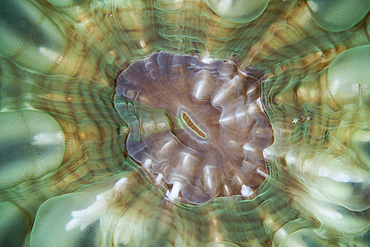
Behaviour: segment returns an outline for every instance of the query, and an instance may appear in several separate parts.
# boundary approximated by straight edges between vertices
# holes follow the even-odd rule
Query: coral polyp
[[[288,1],[274,0],[104,0],[28,0],[20,1],[2,0],[0,7],[0,246],[44,247],[59,246],[177,246],[242,246],[369,246],[370,136],[370,75],[369,1],[295,0]]]
[[[241,195],[242,189],[249,192],[242,194],[250,196],[266,178],[260,174],[268,174],[262,151],[273,143],[271,127],[260,102],[260,92],[261,72],[241,72],[232,62],[214,61],[208,64],[201,61],[196,56],[182,56],[162,52],[156,53],[141,61],[137,61],[132,64],[118,76],[115,100],[115,107],[130,130],[126,143],[128,154],[155,178],[156,182],[168,188],[173,187],[167,194],[170,199],[177,201],[179,197],[184,198],[185,202],[197,204],[208,202],[219,196]]]

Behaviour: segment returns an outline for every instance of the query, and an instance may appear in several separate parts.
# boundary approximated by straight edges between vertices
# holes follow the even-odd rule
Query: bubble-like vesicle
[[[0,162],[1,166],[0,173],[1,178],[0,183],[1,189],[10,188],[24,181],[38,178],[50,172],[58,169],[63,159],[65,151],[65,138],[61,128],[57,122],[51,117],[43,112],[30,110],[22,110],[24,111],[4,112],[0,113],[0,123],[1,127],[0,132]]]
[[[0,246],[21,246],[24,238],[26,234],[31,223],[25,214],[15,205],[9,202],[2,202],[0,205]]]
[[[303,181],[312,193],[310,194],[315,194],[323,200],[328,200],[351,210],[358,211],[365,211],[368,207],[370,202],[368,192],[370,188],[370,181],[368,177],[364,175],[365,171],[355,166],[352,160],[346,159],[343,157],[338,157],[336,153],[327,152],[311,154],[298,154],[288,153],[286,157],[289,171]]]
[[[213,10],[219,15],[225,19],[232,22],[239,23],[247,23],[254,20],[260,16],[266,8],[270,0],[263,0],[259,1],[247,0],[248,1],[242,0],[204,0],[210,7]]]
[[[342,0],[308,0],[307,4],[313,17],[318,25],[328,31],[335,32],[340,32],[349,29],[363,19],[370,9],[370,5],[369,1],[365,0],[354,0],[350,1]]]
[[[2,38],[2,44],[0,51],[3,55],[12,58],[20,64],[27,67],[40,71],[46,71],[50,70],[54,63],[63,55],[63,51],[67,41],[55,23],[47,18],[43,18],[43,12],[33,3],[26,1],[21,4],[16,2],[1,3],[0,8],[3,13],[2,16],[3,22],[2,22],[0,31]]]
[[[33,230],[31,236],[30,242],[32,246],[46,247],[51,246],[78,246],[82,245],[93,246],[99,246],[98,227],[98,222],[95,221],[89,222],[87,217],[85,217],[87,225],[85,227],[77,228],[68,231],[65,227],[72,217],[70,213],[74,210],[82,209],[87,206],[93,201],[94,197],[86,193],[79,192],[81,193],[76,193],[64,195],[50,199],[41,206],[38,213],[38,217],[36,217]],[[58,225],[54,223],[58,221]]]
[[[327,87],[333,101],[339,106],[351,103],[356,103],[360,96],[364,102],[366,104],[370,106],[370,70],[369,72],[370,64],[370,45],[364,45],[347,50],[338,55],[329,66],[328,75],[328,83]]]
[[[370,129],[366,128],[364,128],[364,129],[356,131],[353,136],[351,140],[351,145],[353,149],[358,155],[358,156],[362,162],[367,166],[365,167],[370,167]]]

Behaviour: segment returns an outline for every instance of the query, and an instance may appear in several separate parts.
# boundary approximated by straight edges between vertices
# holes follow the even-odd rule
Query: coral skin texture
[[[45,247],[109,246],[156,247],[239,247],[368,246],[370,239],[369,222],[370,186],[370,2],[365,0],[258,0],[26,0],[20,1],[2,0],[0,7],[0,246]]]

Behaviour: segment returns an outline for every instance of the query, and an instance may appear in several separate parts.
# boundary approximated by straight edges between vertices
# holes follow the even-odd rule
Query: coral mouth
[[[126,141],[127,150],[130,157],[163,187],[167,190],[166,196],[171,200],[195,204],[202,204],[221,197],[237,195],[250,196],[256,195],[258,188],[268,175],[262,151],[273,143],[272,128],[264,112],[260,99],[260,82],[263,74],[260,70],[248,73],[239,70],[235,64],[229,61],[214,61],[210,63],[203,62],[194,56],[173,54],[164,52],[158,52],[145,59],[134,62],[117,77],[116,94],[114,98],[115,108],[126,123],[130,131]]]

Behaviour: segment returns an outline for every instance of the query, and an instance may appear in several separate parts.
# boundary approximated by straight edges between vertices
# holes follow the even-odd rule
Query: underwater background
[[[370,128],[370,2],[365,0],[113,0],[0,0],[0,246],[64,247],[81,246],[207,246],[218,247],[241,246],[369,246]]]

